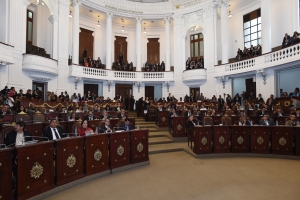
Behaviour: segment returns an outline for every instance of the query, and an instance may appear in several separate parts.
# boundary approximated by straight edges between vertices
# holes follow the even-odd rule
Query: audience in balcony
[[[261,47],[259,43],[255,48],[252,44],[248,50],[245,46],[243,52],[239,47],[238,49],[236,59],[236,61],[240,61],[244,59],[246,59],[257,56],[261,55]]]
[[[127,62],[129,61],[123,62],[123,59],[121,63],[119,60],[117,62],[113,63],[113,67],[115,70],[122,71],[133,71],[133,64],[132,62],[130,63]]]
[[[204,67],[204,58],[202,57],[200,57],[196,59],[191,59],[190,56],[186,62],[186,70],[195,69],[205,68]]]
[[[155,63],[154,61],[150,62],[146,61],[145,64],[145,71],[150,72],[165,71],[165,64],[163,60],[161,64],[157,61]]]
[[[282,48],[285,48],[298,43],[300,42],[300,33],[299,33],[296,31],[294,32],[292,37],[286,33],[284,37],[283,38],[282,44]]]
[[[105,69],[106,67],[102,62],[99,56],[97,60],[93,60],[90,56],[88,58],[84,58],[83,63],[84,66],[87,67],[93,67],[101,69]]]

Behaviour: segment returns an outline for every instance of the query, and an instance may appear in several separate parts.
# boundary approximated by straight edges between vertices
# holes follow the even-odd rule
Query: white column
[[[228,19],[227,12],[228,4],[226,3],[224,3],[220,5],[221,9],[221,36],[222,54],[222,64],[228,63]]]
[[[77,64],[79,63],[79,7],[81,6],[81,2],[77,0],[73,0],[72,2],[73,10],[72,34],[72,44],[73,42],[72,49],[72,63]]]
[[[141,49],[142,45],[142,40],[141,36],[142,32],[142,19],[140,18],[136,18],[136,71],[141,71],[142,64],[141,59],[142,53]]]
[[[8,8],[9,3],[8,0],[1,0],[0,3],[0,17],[2,22],[0,24],[0,42],[7,43],[8,24],[9,20],[8,21],[9,6]]]
[[[293,12],[293,30],[299,32],[299,0],[293,0],[292,4]]]
[[[271,37],[271,26],[270,7],[270,0],[261,0],[261,18],[262,24],[261,22],[262,30],[262,54],[266,53],[271,52],[272,48]]]
[[[112,65],[112,18],[113,14],[111,13],[106,13],[106,69],[111,69]]]
[[[171,18],[168,17],[164,18],[165,28],[165,54],[166,52],[165,61],[165,71],[170,71],[170,19]]]
[[[58,17],[56,15],[52,15],[48,18],[49,20],[52,24],[52,37],[51,35],[52,43],[52,58],[56,60],[58,59]]]

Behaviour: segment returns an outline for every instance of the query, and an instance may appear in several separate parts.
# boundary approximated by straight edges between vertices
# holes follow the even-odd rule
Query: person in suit
[[[255,104],[261,104],[259,103],[264,102],[264,100],[261,95],[262,94],[258,94],[258,96],[255,100]]]
[[[89,111],[87,116],[84,117],[84,120],[91,121],[91,120],[95,120],[96,118],[93,114],[93,112],[91,111]]]
[[[95,134],[94,133],[93,129],[89,128],[88,126],[88,122],[87,120],[83,120],[81,124],[81,128],[78,129],[78,132],[79,136],[83,136],[91,134]]]
[[[277,110],[275,114],[272,116],[278,117],[282,117],[284,114],[281,108],[279,108],[281,107],[277,108]]]
[[[170,92],[169,95],[167,98],[167,102],[172,102],[173,100]]]
[[[297,117],[300,117],[300,108],[297,108],[295,112],[294,110],[292,113],[293,114]]]
[[[123,56],[122,52],[120,52],[119,57],[119,61],[122,66],[123,64]]]
[[[266,114],[266,108],[264,107],[259,111],[257,112],[257,116],[264,116],[262,115]]]
[[[287,38],[282,45],[282,48],[285,48],[291,46],[291,44]]]
[[[100,127],[100,133],[108,133],[112,132],[112,129],[110,123],[110,121],[107,117],[105,120],[105,123],[103,127]]]
[[[165,71],[165,64],[163,60],[160,67],[161,69],[161,71]]]
[[[225,102],[224,103],[224,99],[220,96],[222,95],[219,95],[218,102],[219,110],[222,110],[223,107]]]
[[[267,110],[272,110],[273,106],[275,103],[274,95],[270,95],[270,99],[269,97],[266,102],[267,108]]]
[[[2,110],[0,111],[0,115],[5,115],[10,114],[9,107],[9,106],[5,104],[2,106]]]
[[[190,108],[189,108],[187,112],[184,113],[185,118],[186,117],[190,117],[192,114],[192,112]]]
[[[48,138],[50,140],[55,140],[60,139],[65,136],[62,134],[65,132],[63,128],[60,125],[59,127],[56,119],[52,119],[51,118],[50,123],[48,127],[44,129],[43,136],[44,137]],[[46,138],[45,140],[47,141]]]
[[[197,123],[195,119],[194,120],[194,115],[190,115],[189,118],[188,122],[187,123],[187,129],[188,131],[190,127],[193,127],[197,125]]]
[[[120,130],[128,131],[133,129],[132,125],[129,120],[129,118],[125,118],[125,122],[126,123],[120,124],[120,128],[119,126]]]
[[[0,131],[1,131],[3,123],[3,117],[4,119],[3,115],[0,115]]]
[[[291,114],[290,117],[290,119],[286,121],[285,125],[288,126],[297,126],[297,123],[299,123],[299,121],[296,117],[295,115]]]
[[[102,114],[100,117],[101,120],[108,119],[111,117],[107,114],[106,110],[104,110],[103,109]]]
[[[241,116],[240,118],[239,125],[244,125],[242,126],[247,125],[251,125],[250,119],[249,121],[246,116]]]
[[[125,119],[126,118],[125,111],[126,110],[122,110],[121,112],[117,114],[117,118],[121,119]]]
[[[116,108],[115,106],[115,111],[119,111],[123,110],[123,109],[120,103],[119,102]]]
[[[172,109],[170,113],[169,111],[168,117],[169,121],[169,127],[173,126],[172,125],[172,121],[171,119],[172,117],[176,117],[179,115],[176,114],[176,110],[174,109]]]
[[[8,146],[14,146],[12,145],[19,146],[24,145],[24,142],[32,141],[32,137],[31,139],[32,134],[29,132],[24,130],[26,126],[25,122],[21,121],[18,121],[15,126],[15,130],[8,133],[5,138],[4,141],[5,145]],[[28,136],[30,137],[27,137]]]
[[[270,117],[266,114],[265,113],[260,121],[260,125],[268,126],[273,125],[275,125],[274,121],[272,120],[274,119],[268,118]]]
[[[300,106],[299,102],[295,97],[291,97],[291,102],[292,100],[291,107],[290,109],[293,110],[299,108],[300,108]]]

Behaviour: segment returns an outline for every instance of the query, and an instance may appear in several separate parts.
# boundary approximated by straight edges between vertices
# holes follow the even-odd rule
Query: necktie
[[[60,139],[59,133],[58,133],[56,128],[55,127],[54,131],[56,138],[56,139]]]
[[[268,121],[265,121],[265,124],[268,125],[269,125]]]

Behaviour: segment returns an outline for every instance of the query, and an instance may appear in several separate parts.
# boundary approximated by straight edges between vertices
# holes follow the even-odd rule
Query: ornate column
[[[81,1],[77,0],[72,0],[73,12],[73,16],[72,35],[72,44],[73,42],[72,51],[72,63],[77,64],[79,64],[79,8],[81,5]]]
[[[58,59],[57,54],[58,56],[58,17],[55,15],[51,15],[48,19],[52,24],[52,39],[51,37],[52,41],[52,58],[56,60]]]
[[[165,28],[165,55],[166,53],[165,60],[165,71],[170,71],[170,19],[171,18],[168,17],[164,18]]]
[[[219,6],[221,7],[221,36],[222,54],[222,64],[228,63],[228,18],[227,14],[228,2],[223,1]]]
[[[111,13],[106,13],[106,69],[111,69],[112,65],[112,18],[113,14]]]
[[[141,48],[142,44],[142,40],[141,36],[142,32],[142,18],[136,18],[136,71],[141,71],[142,64],[141,59],[142,53]]]
[[[266,53],[271,52],[272,48],[271,39],[271,26],[270,7],[270,0],[261,0],[261,15],[262,37],[262,54]]]

